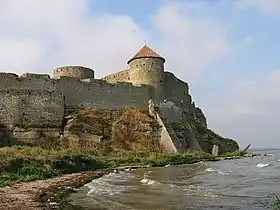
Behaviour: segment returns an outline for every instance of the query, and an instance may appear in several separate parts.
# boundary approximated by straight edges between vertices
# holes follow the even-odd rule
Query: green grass
[[[168,164],[187,164],[207,160],[211,160],[215,157],[207,153],[195,151],[188,151],[182,154],[166,154],[158,153],[138,152],[119,150],[115,150],[112,152],[105,155],[99,156],[73,151],[68,149],[60,150],[49,150],[37,147],[17,146],[13,147],[6,147],[0,148],[0,187],[11,185],[17,182],[39,180],[49,178],[63,174],[85,171],[90,170],[123,166],[141,165],[162,166]]]
[[[119,151],[115,151],[110,154],[106,156],[101,157],[106,163],[113,167],[123,166],[130,165],[143,165],[160,166],[170,164],[176,165],[183,164],[188,164],[201,161],[214,159],[214,157],[208,153],[196,151],[186,151],[185,153],[179,154],[167,154],[152,152],[141,152],[129,151],[117,150]]]
[[[243,156],[247,153],[243,153],[240,151],[233,151],[235,152],[230,152],[224,153],[218,156],[223,157],[234,157],[239,156]]]
[[[53,150],[46,150],[41,148],[35,147],[5,147],[0,149],[0,185],[1,187],[13,184],[17,182],[26,181],[30,181],[49,178],[62,174],[78,172],[83,171],[104,168],[109,167],[103,162],[96,157],[91,155],[74,152],[70,150],[61,150],[57,151]]]
[[[273,206],[275,210],[280,210],[280,199],[277,195],[276,198],[274,202],[273,201]]]

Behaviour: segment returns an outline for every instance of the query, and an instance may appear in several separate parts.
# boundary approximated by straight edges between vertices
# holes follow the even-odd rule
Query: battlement
[[[46,74],[39,74],[29,73],[26,73],[22,74],[20,78],[35,78],[42,79],[40,78],[46,79],[50,79],[50,75]]]

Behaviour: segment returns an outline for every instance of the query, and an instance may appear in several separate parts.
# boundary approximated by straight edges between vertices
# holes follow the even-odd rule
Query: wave
[[[268,153],[267,155],[266,153],[266,156],[275,157],[277,155]]]
[[[258,163],[256,167],[259,168],[261,168],[266,167],[270,165],[269,163]]]
[[[92,180],[92,181],[84,186],[88,187],[90,189],[88,193],[86,194],[89,196],[93,196],[93,195],[97,196],[106,195],[112,196],[113,195],[119,194],[124,191],[128,189],[132,188],[132,186],[120,185],[120,183],[127,181],[133,178],[134,177],[132,174],[124,172],[121,172],[117,173],[110,173],[101,177],[97,179]]]
[[[190,185],[188,186],[187,187],[183,189],[187,194],[188,195],[196,196],[209,197],[216,198],[219,196],[213,192],[212,191],[211,189],[207,189],[202,186],[192,185]]]
[[[204,171],[209,172],[218,172],[218,174],[222,175],[225,176],[223,175],[227,175],[230,173],[225,173],[217,169],[209,168],[208,168]],[[230,170],[229,172],[231,172]]]
[[[141,183],[147,185],[151,185],[158,182],[156,182],[156,181],[151,179],[143,178],[144,179],[140,180]]]

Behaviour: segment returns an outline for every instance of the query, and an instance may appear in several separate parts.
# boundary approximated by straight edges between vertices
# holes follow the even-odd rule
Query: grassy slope
[[[148,153],[142,152],[122,151],[118,150],[106,155],[100,156],[96,156],[89,154],[85,154],[69,150],[49,150],[36,147],[5,147],[0,149],[0,168],[1,172],[0,177],[0,186],[4,186],[12,184],[16,182],[25,181],[29,181],[48,178],[63,174],[98,169],[130,165],[151,165],[182,164],[192,163],[204,160],[210,160],[214,158],[210,154],[201,152],[186,152],[182,154],[170,154],[168,155],[160,153]]]

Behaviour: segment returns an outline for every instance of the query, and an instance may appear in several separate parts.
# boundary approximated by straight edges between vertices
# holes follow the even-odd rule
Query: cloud
[[[237,4],[239,7],[240,8],[245,9],[249,7],[256,7],[266,11],[273,12],[280,12],[280,1],[278,0],[239,0],[237,3]]]
[[[246,144],[252,143],[254,147],[271,147],[268,145],[275,145],[275,141],[279,136],[279,131],[278,126],[280,122],[280,114],[279,110],[280,104],[280,69],[279,69],[255,75],[249,80],[238,81],[223,95],[215,102],[211,105],[216,108],[211,110],[209,113],[210,118],[213,119],[212,126],[216,128],[217,131],[226,136],[230,136],[238,139],[242,146],[246,146]]]
[[[194,7],[195,4],[164,4],[154,16],[154,25],[157,30],[146,29],[137,24],[130,16],[124,15],[102,14],[97,16],[90,10],[90,0],[62,0],[58,2],[54,0],[45,1],[41,0],[2,0],[0,10],[0,28],[1,32],[0,37],[1,48],[0,53],[0,69],[21,74],[26,71],[50,73],[53,68],[64,65],[82,65],[94,68],[98,77],[127,68],[126,61],[135,54],[143,44],[145,39],[168,59],[167,66],[173,69],[177,69],[178,75],[184,77],[186,73],[190,79],[192,72],[197,72],[212,62],[217,60],[227,54],[230,48],[224,36],[225,32],[222,26],[217,22],[205,19],[194,19],[188,16],[180,8],[190,9],[191,8],[200,14],[207,7],[203,5]],[[159,43],[158,34],[163,37]],[[176,54],[172,51],[176,47]]]
[[[178,70],[179,76],[185,78],[187,74],[189,79],[193,80],[193,79],[200,75],[202,69],[206,69],[205,67],[221,59],[230,53],[231,47],[226,37],[227,30],[224,24],[218,19],[211,19],[210,16],[204,16],[207,10],[208,4],[179,3],[175,4],[168,4],[161,8],[160,9],[154,18],[155,26],[162,38],[158,44],[160,49],[168,59],[167,67],[171,67]],[[190,11],[190,9],[197,14],[192,16]]]
[[[1,32],[0,39],[1,46],[0,53],[0,69],[15,72],[21,74],[26,71],[50,73],[51,69],[63,65],[82,65],[91,67],[96,70],[97,76],[101,76],[126,67],[126,62],[129,58],[128,55],[132,55],[139,48],[145,32],[146,31],[142,30],[136,34],[132,31],[139,28],[132,18],[127,16],[122,16],[104,15],[96,17],[88,11],[90,1],[84,0],[63,0],[58,2],[54,0],[45,1],[43,0],[29,0],[25,1],[15,0],[2,1],[0,16],[0,28]]]

